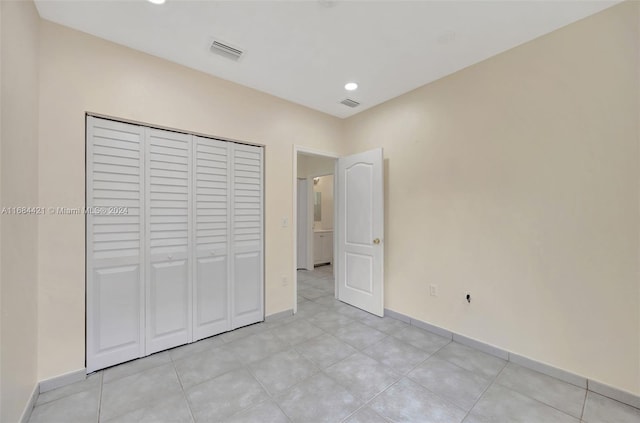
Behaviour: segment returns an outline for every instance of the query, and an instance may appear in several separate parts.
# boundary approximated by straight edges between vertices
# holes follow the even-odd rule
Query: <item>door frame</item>
[[[293,252],[293,273],[294,277],[293,302],[293,314],[297,313],[298,302],[297,301],[298,286],[297,275],[297,203],[298,157],[298,153],[302,153],[308,155],[334,159],[335,160],[334,171],[334,183],[333,187],[335,199],[336,185],[336,179],[337,160],[341,155],[331,152],[323,151],[294,144],[293,148],[292,195],[294,209],[292,215],[292,221],[291,226],[292,230]],[[334,296],[337,295],[337,282],[335,277],[336,269],[334,263]],[[336,243],[337,237],[335,225],[334,226],[334,260],[335,262]],[[334,217],[335,219],[337,202],[334,200]]]
[[[298,186],[297,195],[298,195],[297,199],[301,201],[299,194],[301,190],[299,185],[304,184],[304,190],[307,190],[305,209],[305,222],[309,222],[313,215],[312,210],[313,200],[309,194],[312,189],[312,183],[309,177],[305,178],[298,178],[297,181]],[[304,250],[306,257],[304,257],[304,262],[305,266],[302,267],[308,270],[313,270],[313,259],[312,248],[310,248],[312,241],[313,231],[307,224],[307,230],[305,231],[304,238],[305,243]],[[300,201],[295,205],[296,209],[296,220],[301,216],[300,210],[301,206],[304,202]],[[295,229],[297,235],[296,239],[297,243],[296,247],[299,247],[300,241],[300,232],[298,229],[299,220],[297,220]],[[299,257],[297,248],[296,253],[296,268],[297,270],[301,269],[297,260]]]

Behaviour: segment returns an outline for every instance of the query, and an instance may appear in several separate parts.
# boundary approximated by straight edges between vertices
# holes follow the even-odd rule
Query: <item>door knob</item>
[[[168,260],[172,260],[172,255],[169,255],[167,256]]]
[[[381,239],[377,238],[373,240],[373,244],[377,244],[376,245],[380,244],[380,240]]]

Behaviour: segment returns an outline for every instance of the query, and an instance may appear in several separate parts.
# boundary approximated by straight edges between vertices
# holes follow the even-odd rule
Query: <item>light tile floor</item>
[[[378,318],[335,300],[331,265],[298,272],[298,312],[295,316],[253,325],[88,375],[86,380],[41,394],[31,416],[31,423],[118,422],[253,422],[266,423],[289,422],[350,422],[432,422],[455,423],[521,422],[532,423],[575,422],[640,423],[640,410],[481,352],[390,318]]]

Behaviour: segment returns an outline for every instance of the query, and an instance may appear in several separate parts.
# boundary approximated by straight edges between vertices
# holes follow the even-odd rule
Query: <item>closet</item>
[[[263,148],[100,118],[88,116],[86,154],[86,206],[87,372],[90,372],[260,321],[264,319],[263,254]]]

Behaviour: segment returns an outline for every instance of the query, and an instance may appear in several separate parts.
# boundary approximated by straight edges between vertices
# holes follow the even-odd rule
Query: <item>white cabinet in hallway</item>
[[[263,148],[87,116],[87,208],[100,208],[98,213],[89,213],[86,218],[87,308],[87,371],[90,372],[260,321],[264,319],[263,256]]]
[[[320,230],[314,232],[314,264],[318,264],[333,263],[333,231],[329,230]]]

